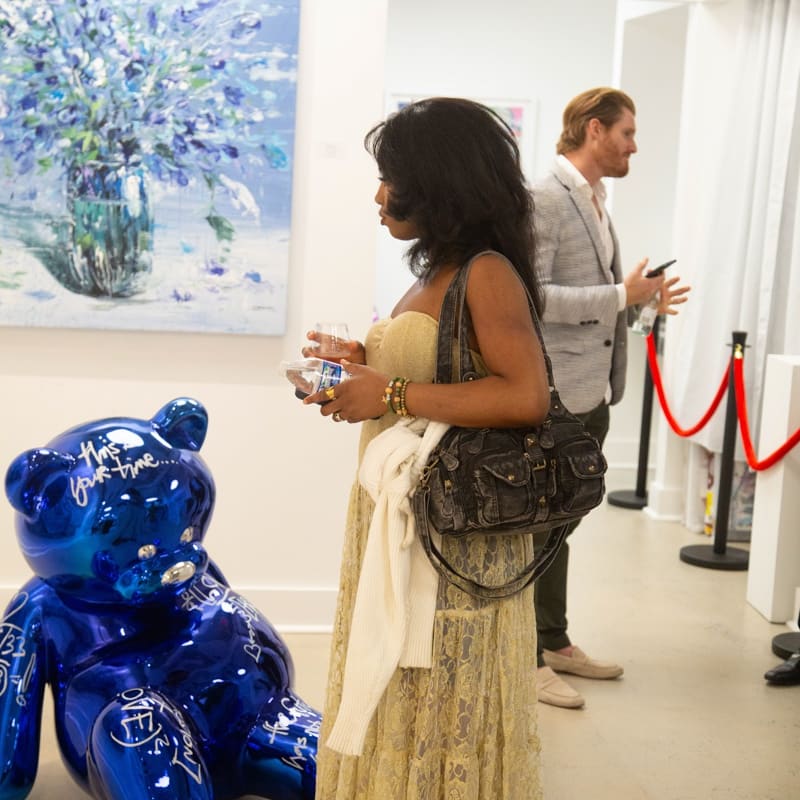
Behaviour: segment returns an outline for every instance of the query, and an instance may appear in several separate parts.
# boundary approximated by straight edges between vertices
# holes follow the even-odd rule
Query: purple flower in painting
[[[229,102],[236,106],[240,105],[245,94],[241,88],[234,86],[226,86],[223,91],[226,98]]]
[[[206,269],[209,275],[220,276],[224,274],[227,270],[225,266],[221,263],[215,259],[209,258],[206,262]]]

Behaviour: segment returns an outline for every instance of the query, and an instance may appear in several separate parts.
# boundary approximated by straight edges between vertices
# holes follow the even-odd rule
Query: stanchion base
[[[800,633],[789,632],[775,636],[772,641],[772,650],[775,655],[785,660],[800,652]]]
[[[643,497],[639,495],[633,490],[618,490],[607,494],[607,502],[611,505],[632,509],[643,509],[647,504],[647,499],[646,495]]]
[[[705,545],[693,545],[680,548],[680,560],[690,564],[719,570],[738,571],[748,569],[749,552],[736,548],[727,548],[725,554],[719,554],[714,551],[713,546]]]

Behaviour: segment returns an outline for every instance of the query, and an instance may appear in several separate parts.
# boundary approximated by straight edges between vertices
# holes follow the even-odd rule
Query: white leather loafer
[[[557,675],[553,671],[550,667],[546,666],[537,669],[537,696],[539,702],[563,708],[581,708],[585,703],[584,698]]]

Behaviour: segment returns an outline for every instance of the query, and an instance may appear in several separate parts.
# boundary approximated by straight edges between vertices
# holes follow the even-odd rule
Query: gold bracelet
[[[386,387],[385,387],[383,395],[381,399],[387,409],[395,413],[391,403],[391,400],[393,392],[394,381],[390,380]]]

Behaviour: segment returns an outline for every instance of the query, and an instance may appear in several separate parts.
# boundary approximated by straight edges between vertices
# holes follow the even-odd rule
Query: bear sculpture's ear
[[[35,516],[54,478],[60,479],[71,470],[74,463],[73,457],[50,449],[41,448],[28,450],[16,457],[6,472],[5,486],[7,497],[16,511],[30,518]]]
[[[202,404],[190,398],[178,398],[168,403],[154,415],[151,421],[153,426],[162,438],[175,447],[197,451],[201,448],[207,432],[208,420],[207,412]]]

